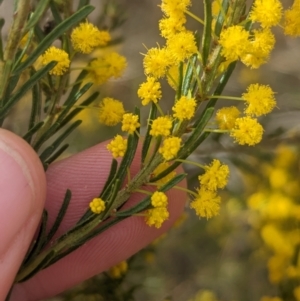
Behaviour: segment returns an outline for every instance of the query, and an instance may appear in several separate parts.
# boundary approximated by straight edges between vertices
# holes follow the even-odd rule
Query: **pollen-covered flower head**
[[[276,167],[279,167],[285,169],[291,168],[294,164],[297,164],[297,152],[291,146],[283,145],[279,145],[276,149],[276,156],[273,162]]]
[[[94,49],[95,47],[104,46],[111,40],[110,34],[106,31],[100,31],[97,27],[92,24],[88,22],[82,22],[84,23],[80,23],[76,28],[75,27],[71,34],[71,40],[74,50],[82,53],[87,54],[91,53]]]
[[[284,16],[284,20],[283,24],[284,30],[284,34],[287,35],[294,37],[299,37],[300,35],[300,17],[299,19],[300,11],[300,7],[299,3],[296,5],[298,1],[296,0],[291,8],[285,11]]]
[[[233,128],[235,124],[236,119],[239,117],[240,113],[240,112],[237,107],[233,106],[229,107],[224,107],[218,110],[216,114],[216,120],[220,129],[225,130],[229,130]]]
[[[247,54],[241,58],[241,61],[246,65],[252,68],[259,68],[262,64],[266,63],[269,57],[271,51],[274,47],[275,43],[275,38],[270,29],[268,28],[262,28],[264,29],[257,30],[253,30],[253,38],[252,38],[250,43],[250,47]]]
[[[248,144],[246,145],[252,146],[259,143],[261,141],[263,133],[263,127],[258,123],[256,119],[255,119],[248,116],[247,117],[237,118],[235,122],[235,127],[231,130],[230,135],[238,144],[243,145]]]
[[[255,0],[252,9],[250,13],[250,19],[254,22],[260,22],[262,27],[271,27],[279,24],[282,14],[282,5],[280,1],[278,0]]]
[[[265,56],[269,55],[275,44],[275,38],[273,34],[269,28],[262,28],[264,29],[257,30],[253,30],[254,37],[252,42],[251,45],[252,45],[251,50],[255,52],[260,52]]]
[[[118,135],[107,145],[107,150],[109,150],[114,158],[123,157],[125,154],[127,147],[127,139],[124,139],[122,136]]]
[[[177,156],[177,154],[180,149],[182,140],[178,137],[168,137],[170,138],[166,138],[163,142],[163,145],[159,148],[159,152],[163,157],[166,161],[173,159]]]
[[[248,87],[247,92],[242,95],[242,98],[246,101],[247,105],[247,108],[245,109],[245,113],[249,115],[259,116],[270,113],[274,108],[276,106],[276,102],[274,97],[274,93],[270,87],[266,85],[253,84]]]
[[[212,14],[214,17],[218,16],[218,15],[220,12],[222,7],[222,3],[218,0],[213,0],[212,5]]]
[[[269,177],[270,186],[274,189],[280,189],[286,187],[286,185],[288,185],[289,180],[291,180],[287,171],[287,170],[280,168],[272,168],[270,172]]]
[[[172,108],[173,112],[173,117],[174,117],[181,121],[185,120],[189,120],[194,116],[196,107],[197,104],[195,99],[193,98],[189,98],[185,96],[182,96],[175,104]]]
[[[41,56],[41,63],[42,65],[46,65],[53,61],[56,61],[57,63],[52,70],[49,71],[49,74],[59,76],[64,74],[68,69],[70,65],[70,62],[68,53],[63,50],[58,48],[54,46],[51,46],[51,47],[47,49],[45,53]]]
[[[186,18],[184,14],[183,14],[179,16],[171,16],[167,18],[166,17],[160,20],[159,23],[159,27],[161,34],[161,36],[167,39],[168,39],[174,35],[185,30],[184,24],[186,23]]]
[[[173,60],[178,63],[190,58],[190,57],[198,51],[196,41],[193,33],[189,31],[186,30],[184,31],[176,34],[170,37],[167,41],[167,48]]]
[[[118,264],[110,268],[107,273],[112,279],[117,279],[121,278],[125,273],[126,275],[127,269],[128,271],[128,266],[127,261],[123,261]]]
[[[108,126],[114,126],[119,123],[122,119],[125,112],[123,104],[121,101],[109,97],[105,97],[101,102],[99,106],[99,122]]]
[[[118,78],[122,76],[123,74],[123,72],[127,66],[127,62],[125,57],[121,55],[116,52],[107,52],[103,57],[108,66],[108,71],[114,78]]]
[[[165,76],[166,73],[169,66],[173,63],[171,55],[168,49],[164,48],[152,48],[150,49],[149,49],[144,58],[143,63],[145,73],[147,76],[151,76],[157,79]]]
[[[191,0],[162,0],[161,8],[164,13],[168,16],[176,15],[179,14],[184,13],[184,12],[191,4]]]
[[[249,36],[249,32],[244,29],[244,27],[237,25],[227,28],[222,30],[220,36],[219,43],[222,47],[222,49],[221,54],[229,61],[234,61],[239,59],[245,55],[247,53],[250,46]]]
[[[136,129],[140,127],[139,118],[139,116],[131,113],[127,113],[123,115],[122,126],[121,130],[130,133],[128,134],[133,134],[136,130]]]
[[[145,221],[148,226],[155,226],[156,228],[160,228],[163,222],[169,218],[169,213],[166,207],[159,207],[151,209],[150,209],[146,211]]]
[[[150,135],[155,136],[153,137],[162,136],[169,136],[171,132],[172,126],[172,119],[169,117],[171,116],[160,116],[153,120],[151,126]]]
[[[201,187],[198,191],[198,196],[190,203],[190,207],[195,210],[197,215],[200,217],[205,217],[208,219],[218,215],[219,214],[221,198],[217,194],[216,192],[211,190],[207,190]]]
[[[108,81],[111,77],[117,78],[121,77],[127,65],[125,57],[115,52],[109,52],[98,58],[92,61],[88,67],[86,68],[89,72],[89,78],[94,84],[100,85]]]
[[[291,258],[293,253],[294,253],[294,248],[291,244],[290,240],[288,238],[287,240],[286,232],[281,229],[274,223],[269,223],[265,225],[264,225],[261,230],[261,236],[264,241],[266,245],[278,254],[282,254],[284,256],[282,256],[285,262],[287,258]],[[277,265],[278,267],[278,262]]]
[[[205,173],[199,176],[198,178],[200,182],[201,186],[207,190],[211,190],[214,191],[218,189],[219,188],[223,188],[227,185],[229,174],[229,168],[227,165],[223,164],[218,160],[214,159],[212,163],[208,166],[206,166],[206,168]]]
[[[146,106],[149,102],[153,101],[151,102],[157,103],[160,99],[162,95],[161,90],[161,84],[153,77],[147,77],[147,78],[146,82],[142,83],[139,88],[137,93],[140,99],[141,97],[142,101],[142,105]]]
[[[168,204],[168,200],[167,195],[163,192],[155,191],[151,197],[151,203],[153,207],[166,207]]]
[[[105,210],[105,202],[100,198],[95,198],[90,202],[89,206],[92,212],[98,214],[99,214]]]

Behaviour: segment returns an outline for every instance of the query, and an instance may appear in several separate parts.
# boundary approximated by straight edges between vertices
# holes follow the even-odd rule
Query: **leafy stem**
[[[29,14],[30,7],[27,0],[18,0],[16,10],[14,13],[14,19],[8,37],[7,43],[3,53],[4,64],[0,71],[0,92],[1,106],[3,106],[5,101],[3,98],[8,85],[10,76],[19,42],[23,34],[25,25],[27,21],[28,14]]]

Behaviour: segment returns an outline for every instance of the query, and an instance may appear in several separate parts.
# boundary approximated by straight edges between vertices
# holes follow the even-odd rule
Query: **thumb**
[[[46,191],[46,181],[44,171],[41,163],[37,155],[27,143],[23,139],[8,131],[0,129],[0,230],[0,300],[4,300],[11,286],[15,276],[29,246],[39,222],[44,204]]]

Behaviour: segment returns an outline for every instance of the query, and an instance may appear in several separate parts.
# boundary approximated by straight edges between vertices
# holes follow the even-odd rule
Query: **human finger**
[[[15,276],[28,248],[39,222],[44,204],[46,195],[46,177],[41,163],[37,155],[27,143],[20,137],[6,130],[0,129],[0,226],[1,230],[0,241],[0,300],[4,300],[11,286]]]
[[[170,217],[159,230],[146,225],[143,217],[131,217],[114,226],[90,241],[74,252],[38,274],[28,281],[17,285],[12,296],[12,301],[21,300],[27,301],[38,300],[55,295],[73,286],[94,275],[106,270],[110,267],[129,257],[148,244],[168,229],[181,214],[186,200],[186,195],[181,191],[172,190],[168,193]],[[78,221],[88,206],[89,201],[98,195],[106,180],[110,166],[111,158],[105,147],[107,143],[103,143],[81,153],[56,163],[47,171],[48,191],[46,205],[52,223],[57,213],[66,190],[72,189],[72,199],[67,214],[58,233],[62,234]],[[140,167],[140,157],[138,153],[132,165],[131,174],[136,173]],[[144,196],[136,193],[129,201],[136,202]]]

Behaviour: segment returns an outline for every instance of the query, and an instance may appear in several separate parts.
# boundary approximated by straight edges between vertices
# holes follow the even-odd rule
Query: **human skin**
[[[72,191],[72,199],[64,220],[58,231],[57,235],[62,234],[78,221],[87,208],[90,200],[98,195],[106,180],[110,168],[111,156],[106,149],[107,142],[102,143],[73,156],[55,163],[45,173],[37,155],[23,139],[8,131],[0,129],[0,226],[2,230],[0,237],[0,300],[4,300],[12,284],[19,267],[24,257],[40,221],[42,211],[45,205],[49,215],[49,225],[53,224],[67,188]],[[29,301],[38,300],[56,295],[73,286],[107,269],[134,254],[170,228],[174,222],[182,213],[187,196],[181,191],[172,189],[168,194],[170,217],[160,229],[147,226],[142,217],[131,217],[114,226],[90,241],[77,250],[48,268],[40,272],[28,281],[14,286],[10,301]],[[138,153],[131,167],[132,176],[137,172],[140,164],[140,157]],[[140,194],[134,194],[129,201],[129,204],[137,201],[144,197]]]

